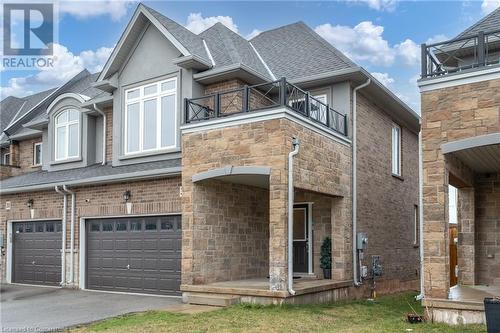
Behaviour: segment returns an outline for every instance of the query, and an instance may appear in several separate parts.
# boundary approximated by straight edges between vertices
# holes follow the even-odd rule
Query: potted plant
[[[323,242],[321,246],[320,259],[320,266],[323,270],[324,278],[327,279],[331,279],[332,275],[331,274],[331,265],[332,261],[331,254],[331,239],[330,237],[326,237]]]

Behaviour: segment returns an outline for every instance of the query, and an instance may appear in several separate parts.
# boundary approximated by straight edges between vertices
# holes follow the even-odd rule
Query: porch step
[[[187,297],[187,303],[191,304],[204,305],[216,306],[220,307],[224,307],[239,303],[241,298],[240,296],[236,295],[219,294],[211,293],[190,293]]]

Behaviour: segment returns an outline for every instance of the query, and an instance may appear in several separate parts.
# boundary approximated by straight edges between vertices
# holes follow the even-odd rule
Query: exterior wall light
[[[130,200],[131,196],[131,192],[130,190],[126,190],[123,194],[123,198],[125,202],[128,202]]]
[[[29,199],[27,202],[27,207],[31,209],[32,208],[33,208],[34,201],[33,199]]]

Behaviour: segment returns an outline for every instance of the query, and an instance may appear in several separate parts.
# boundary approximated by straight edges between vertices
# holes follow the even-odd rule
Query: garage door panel
[[[53,285],[59,284],[61,277],[61,252],[62,236],[60,232],[56,232],[54,227],[62,225],[60,221],[31,221],[29,222],[17,222],[13,223],[14,234],[13,241],[13,260],[14,264],[13,277],[13,281],[17,283],[23,283]]]

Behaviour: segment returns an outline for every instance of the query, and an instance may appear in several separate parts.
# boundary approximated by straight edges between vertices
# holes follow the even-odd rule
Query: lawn
[[[340,302],[328,305],[280,306],[264,306],[238,305],[214,311],[189,315],[155,311],[121,316],[86,326],[73,329],[72,332],[219,332],[363,332],[486,332],[485,326],[476,325],[470,326],[453,327],[441,324],[424,323],[420,324],[410,324],[405,321],[405,315],[411,311],[410,304],[419,314],[424,311],[419,302],[414,300],[414,294],[406,294],[382,297],[373,302],[363,301]]]

